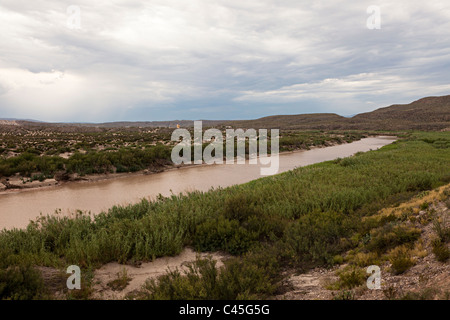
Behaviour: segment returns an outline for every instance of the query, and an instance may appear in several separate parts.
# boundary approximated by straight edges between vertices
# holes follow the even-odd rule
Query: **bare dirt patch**
[[[184,270],[187,263],[195,261],[198,255],[203,258],[209,255],[205,253],[198,254],[190,248],[186,248],[180,255],[173,257],[164,257],[156,259],[152,262],[143,263],[138,266],[124,265],[115,262],[107,264],[95,271],[93,283],[94,294],[93,299],[116,300],[120,300],[125,299],[127,295],[133,292],[139,291],[147,279],[152,278],[154,279],[166,273],[168,269],[174,270],[175,269]],[[130,280],[123,290],[115,290],[108,284],[117,279],[123,272],[125,267],[126,273]],[[227,258],[225,255],[217,253],[211,253],[212,258],[217,261],[217,267],[222,267],[223,261]]]

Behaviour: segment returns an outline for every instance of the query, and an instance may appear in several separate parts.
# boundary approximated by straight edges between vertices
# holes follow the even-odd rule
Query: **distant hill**
[[[254,128],[265,128],[269,129],[273,128],[296,129],[323,129],[336,128],[340,127],[346,118],[332,113],[317,113],[315,114],[283,115],[269,116],[254,120],[240,120],[227,122],[226,125],[229,125],[233,127]]]
[[[302,114],[294,115],[275,115],[252,120],[203,120],[203,127],[217,127],[230,126],[236,128],[272,128],[306,130],[347,130],[351,129],[358,130],[441,130],[445,129],[450,130],[450,95],[438,97],[427,97],[408,104],[399,104],[381,108],[371,112],[358,114],[352,117],[345,117],[331,113]],[[126,122],[90,123],[50,123],[11,119],[0,119],[0,129],[8,127],[7,130],[18,130],[12,128],[11,123],[17,128],[29,128],[41,130],[56,130],[72,132],[102,131],[115,128],[128,128],[132,130],[136,128],[154,128],[158,127],[171,128],[176,128],[178,123],[181,127],[193,127],[193,120],[155,121]]]
[[[413,102],[409,104],[399,105],[394,105],[378,109],[374,111],[355,115],[352,117],[345,117],[334,114],[309,114],[291,115],[271,116],[253,120],[243,121],[234,121],[226,123],[234,127],[239,126],[246,128],[272,128],[276,127],[286,129],[324,129],[333,130],[340,129],[381,130],[441,130],[446,128],[450,128],[450,95],[438,97],[428,97]]]
[[[371,112],[356,115],[350,119],[350,124],[359,126],[363,125],[371,129],[376,128],[385,129],[389,128],[414,129],[424,129],[429,130],[442,129],[450,127],[450,95],[446,96],[430,97],[420,99],[409,104],[399,105],[394,105],[376,110]]]
[[[124,121],[118,122],[96,123],[53,123],[24,120],[0,120],[0,131],[7,131],[24,132],[27,130],[35,130],[51,132],[102,132],[117,129],[130,130],[130,131],[142,129],[162,128],[171,129],[177,128],[177,124],[181,127],[192,127],[195,121],[189,120],[157,121],[152,121],[130,122]],[[219,127],[228,121],[221,120],[203,120],[203,127]]]
[[[189,127],[193,126],[194,122],[193,120],[174,120],[170,121],[155,121],[133,122],[111,122],[99,124],[91,124],[88,126],[94,126],[104,128],[127,127],[138,127],[145,128],[149,127],[152,128],[161,127],[176,128],[178,124],[181,127]],[[202,120],[203,126],[214,126],[223,124],[227,120]]]

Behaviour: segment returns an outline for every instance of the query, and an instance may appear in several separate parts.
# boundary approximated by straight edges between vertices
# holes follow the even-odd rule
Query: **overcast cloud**
[[[123,1],[0,0],[0,118],[28,118],[49,121],[74,121],[97,122],[120,120],[223,119],[247,119],[276,114],[293,114],[319,112],[331,112],[347,115],[368,111],[396,103],[407,103],[425,96],[450,94],[450,1],[379,0],[367,1],[330,0],[307,1],[179,0]],[[371,4],[381,8],[381,29],[368,30],[366,22],[370,15],[366,11]],[[75,23],[73,11],[67,12],[68,6],[78,6],[80,10],[80,29],[68,28]]]

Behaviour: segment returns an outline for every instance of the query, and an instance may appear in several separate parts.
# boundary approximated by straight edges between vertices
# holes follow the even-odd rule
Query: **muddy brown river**
[[[225,165],[208,165],[187,167],[150,175],[137,175],[108,180],[93,182],[76,182],[53,187],[29,190],[9,191],[0,194],[0,229],[22,228],[41,214],[52,214],[57,209],[61,209],[61,214],[69,214],[78,210],[89,211],[95,214],[107,209],[115,205],[124,205],[137,202],[144,198],[154,198],[159,194],[166,196],[175,193],[197,190],[206,191],[213,187],[225,187],[261,178],[259,160],[257,165],[243,164]],[[353,155],[357,152],[363,152],[380,148],[395,141],[395,137],[379,136],[362,139],[352,143],[303,151],[280,154],[280,162],[279,173],[303,166]]]

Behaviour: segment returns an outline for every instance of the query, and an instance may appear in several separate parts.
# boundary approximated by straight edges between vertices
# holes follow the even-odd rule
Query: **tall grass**
[[[444,147],[450,139],[450,133],[418,133],[378,150],[297,169],[276,176],[263,178],[241,185],[228,188],[159,198],[153,201],[143,200],[137,204],[124,207],[115,207],[94,217],[81,213],[75,220],[59,216],[45,217],[31,224],[24,230],[5,230],[0,233],[0,260],[3,268],[24,263],[53,266],[76,264],[83,267],[96,267],[112,261],[124,262],[142,260],[151,260],[157,257],[178,254],[186,246],[190,245],[200,250],[223,250],[235,255],[242,255],[240,262],[252,270],[247,264],[252,265],[275,259],[276,268],[268,268],[272,280],[281,268],[294,265],[304,268],[332,263],[332,257],[348,248],[348,242],[341,240],[350,237],[359,227],[362,216],[375,214],[376,203],[387,203],[403,194],[412,194],[438,186],[450,180],[450,148]]]

